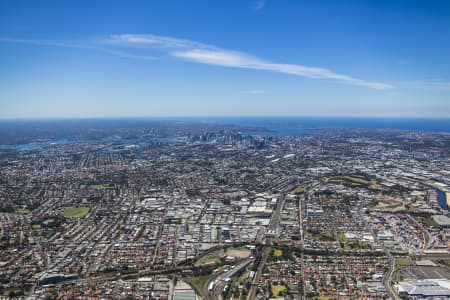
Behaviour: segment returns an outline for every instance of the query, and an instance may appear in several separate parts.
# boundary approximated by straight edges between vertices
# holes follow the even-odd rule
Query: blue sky
[[[270,0],[262,1],[39,1],[4,0],[0,2],[0,118],[175,116],[202,116],[206,115],[235,116],[299,116],[306,115],[361,116],[450,117],[450,0],[404,1],[389,0],[297,1]]]

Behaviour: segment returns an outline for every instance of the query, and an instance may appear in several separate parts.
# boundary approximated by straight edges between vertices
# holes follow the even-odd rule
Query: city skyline
[[[183,116],[346,116],[450,118],[450,62],[447,58],[450,51],[450,3],[446,1],[365,1],[347,1],[337,4],[331,1],[295,2],[254,1],[209,3],[204,1],[186,3],[174,1],[168,4],[139,2],[132,6],[115,2],[86,4],[81,2],[57,3],[46,1],[35,4],[18,1],[0,3],[0,118],[178,117]]]

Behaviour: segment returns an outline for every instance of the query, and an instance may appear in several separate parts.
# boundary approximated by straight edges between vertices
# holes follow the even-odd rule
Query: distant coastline
[[[37,119],[0,119],[0,132],[6,128],[10,129],[19,125],[21,126],[37,124],[41,125],[50,124],[69,124],[73,126],[89,124],[91,126],[107,124],[108,125],[121,123],[125,124],[130,123],[135,123],[144,124],[150,122],[192,122],[228,124],[239,125],[276,125],[280,126],[285,125],[289,125],[304,129],[321,127],[338,128],[385,129],[407,130],[431,132],[443,132],[450,133],[450,117],[436,118],[404,117],[342,117],[300,116],[296,117],[292,116],[204,116],[181,117],[114,117],[82,118],[59,118]]]
[[[450,118],[391,118],[333,117],[214,117],[183,117],[151,118],[108,118],[86,119],[18,119],[0,120],[0,150],[7,150],[21,149],[26,150],[35,150],[49,143],[60,144],[71,143],[76,140],[80,133],[92,131],[102,133],[91,137],[91,139],[108,141],[112,136],[118,135],[115,130],[119,128],[124,132],[133,129],[159,128],[173,125],[178,128],[188,127],[192,125],[209,125],[209,130],[213,131],[221,127],[238,132],[244,135],[275,136],[295,136],[322,133],[331,133],[346,131],[369,130],[378,131],[391,130],[412,131],[424,134],[433,133],[450,134]],[[167,134],[158,138],[165,138],[171,135]],[[126,141],[130,141],[130,137],[125,137]]]
[[[363,129],[386,129],[429,132],[446,133],[450,133],[450,118],[409,118],[373,117],[369,118],[357,117],[231,117],[205,118],[197,117],[190,120],[216,121],[216,122],[241,125],[251,125],[264,127],[268,125],[281,127],[286,126],[307,130],[311,128],[340,128]]]

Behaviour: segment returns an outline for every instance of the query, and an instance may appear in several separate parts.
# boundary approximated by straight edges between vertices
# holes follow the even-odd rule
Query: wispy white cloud
[[[330,79],[349,84],[367,87],[382,90],[394,89],[393,85],[384,83],[365,80],[342,74],[336,73],[328,69],[316,67],[312,67],[296,64],[275,63],[238,51],[228,50],[198,42],[182,39],[152,35],[137,35],[127,34],[125,35],[114,35],[102,42],[109,44],[120,45],[130,47],[148,47],[165,49],[171,56],[198,63],[227,67],[242,68],[249,69],[270,71],[317,79]]]
[[[147,34],[122,34],[94,40],[79,42],[53,41],[45,40],[20,39],[8,38],[0,38],[0,43],[24,43],[36,45],[86,49],[90,49],[105,52],[114,55],[127,58],[146,60],[153,60],[159,58],[153,55],[142,55],[142,50],[147,53],[153,50],[162,51],[170,56],[192,62],[217,66],[226,67],[269,71],[303,77],[318,79],[326,79],[348,84],[372,88],[379,90],[389,90],[395,88],[393,85],[385,83],[365,80],[338,73],[325,68],[305,66],[298,64],[290,64],[273,62],[242,52],[220,48],[215,46],[190,40],[170,37]],[[141,49],[138,55],[131,50],[136,50]]]
[[[75,48],[92,49],[96,47],[91,46],[84,44],[80,44],[71,42],[54,40],[48,40],[26,39],[12,38],[2,37],[4,38],[0,38],[0,43],[13,43],[30,44],[40,46],[54,46],[58,47]]]
[[[134,54],[124,51],[113,48],[102,47],[97,45],[97,43],[82,41],[84,42],[77,42],[79,43],[62,41],[52,40],[44,40],[28,39],[6,38],[0,38],[0,43],[12,43],[29,44],[39,46],[48,46],[55,47],[72,48],[81,49],[94,50],[104,52],[113,55],[125,58],[137,59],[142,60],[154,60],[159,58],[155,56]]]
[[[149,34],[123,34],[121,35],[112,35],[107,38],[101,39],[98,41],[104,44],[127,46],[147,48],[153,47],[172,48],[206,48],[211,46],[194,41],[176,38]]]
[[[254,7],[255,10],[259,10],[263,9],[266,5],[266,1],[264,0],[259,0],[255,2]]]
[[[450,81],[439,78],[434,79],[418,81],[414,81],[400,82],[399,85],[402,85],[410,88],[426,90],[445,91],[450,91]]]

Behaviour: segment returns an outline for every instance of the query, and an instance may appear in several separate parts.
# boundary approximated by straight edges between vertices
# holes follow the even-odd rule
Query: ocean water
[[[224,118],[206,119],[203,120],[227,124],[233,124],[237,125],[263,127],[271,131],[275,131],[279,135],[299,135],[307,133],[313,133],[312,129],[319,129],[334,128],[332,129],[345,128],[380,129],[412,130],[426,132],[441,132],[450,133],[450,118],[384,118],[336,117],[260,117],[235,118],[233,117],[228,118]]]

